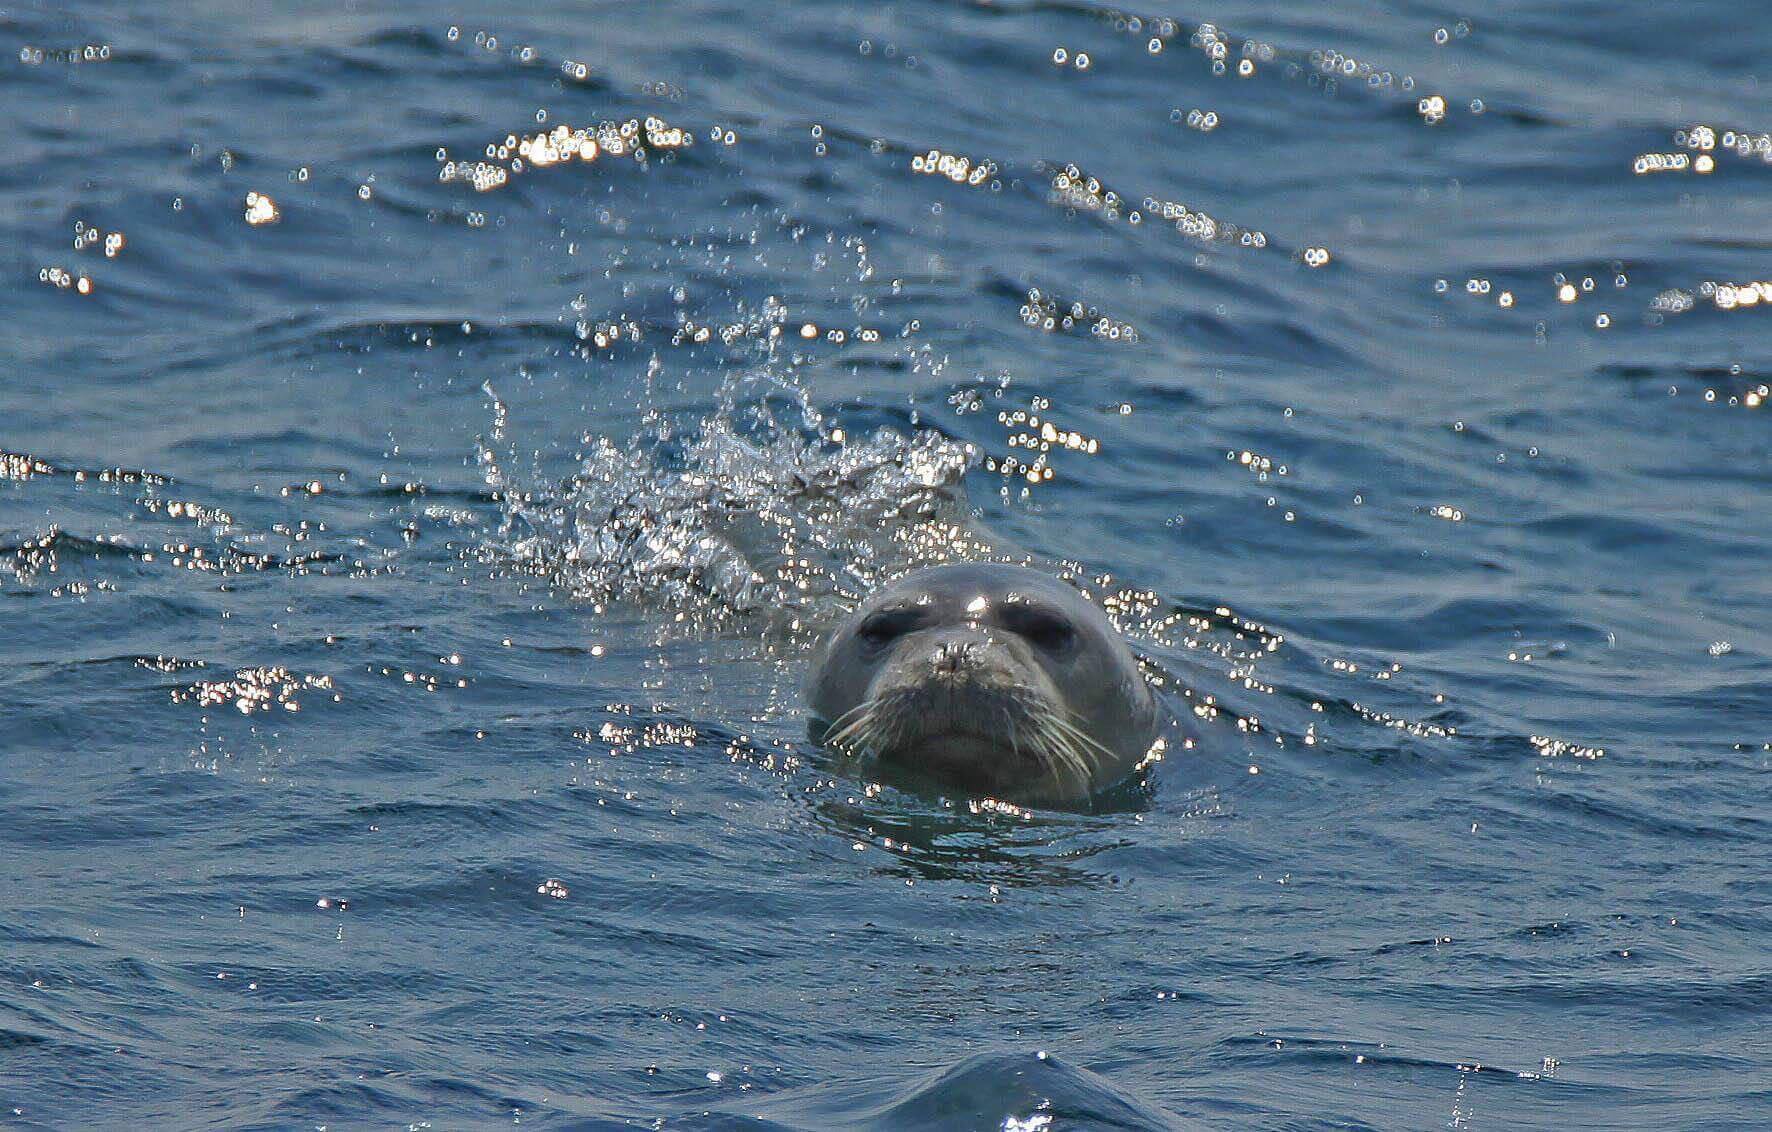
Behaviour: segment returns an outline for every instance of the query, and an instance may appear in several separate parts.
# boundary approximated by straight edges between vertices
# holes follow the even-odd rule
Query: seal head
[[[820,646],[806,683],[814,734],[831,749],[973,792],[1016,802],[1080,801],[1126,777],[1146,754],[1157,734],[1158,708],[1131,652],[1099,609],[1061,581],[1033,570],[992,563],[935,567],[908,575],[870,598]]]

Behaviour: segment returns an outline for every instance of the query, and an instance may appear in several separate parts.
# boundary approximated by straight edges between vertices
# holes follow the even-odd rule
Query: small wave
[[[1043,1051],[1035,1054],[975,1055],[909,1086],[821,1086],[771,1097],[747,1108],[745,1118],[714,1111],[671,1123],[666,1127],[704,1129],[849,1129],[873,1132],[996,1129],[1006,1132],[1038,1132],[1067,1128],[1130,1130],[1176,1130],[1193,1126],[1115,1085],[1107,1079]]]

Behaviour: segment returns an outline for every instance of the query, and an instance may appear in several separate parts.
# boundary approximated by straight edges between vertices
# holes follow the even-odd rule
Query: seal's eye
[[[1010,603],[1001,607],[999,617],[1004,627],[1022,637],[1038,648],[1053,653],[1068,651],[1076,641],[1076,633],[1070,621],[1057,612],[1040,606],[1023,603]]]
[[[859,640],[870,647],[880,647],[895,640],[916,628],[922,617],[921,611],[914,609],[880,610],[868,616],[855,631]]]

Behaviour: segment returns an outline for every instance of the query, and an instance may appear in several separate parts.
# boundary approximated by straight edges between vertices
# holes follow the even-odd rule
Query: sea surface
[[[158,4],[85,1],[0,6],[0,840],[0,1126],[218,1128],[1146,1129],[1763,1128],[1772,1122],[1772,88],[1772,16],[1749,4],[1211,0],[1195,10],[1121,12],[1083,2]],[[1073,580],[1117,619],[1174,718],[1160,763],[1088,806],[1034,809],[869,781],[811,745],[799,692],[811,644],[875,585],[921,563],[1024,561]]]

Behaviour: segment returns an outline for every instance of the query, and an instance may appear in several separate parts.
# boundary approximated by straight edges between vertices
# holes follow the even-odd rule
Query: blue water
[[[0,10],[0,248],[0,1125],[23,1126],[834,1129],[1760,1127],[1772,1121],[1772,630],[1772,405],[1772,164],[1772,20],[1742,4],[1246,3],[1135,18],[1080,3],[826,3],[437,8],[430,5],[28,5]],[[1076,810],[1026,810],[869,784],[810,748],[797,692],[809,643],[869,586],[917,563],[1030,559],[1106,599],[1177,718],[1165,759],[1135,788]]]

